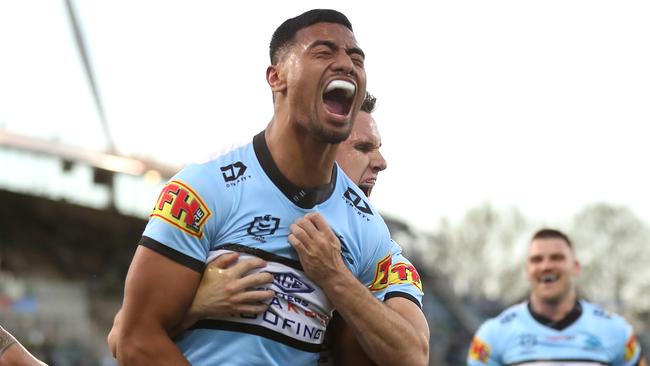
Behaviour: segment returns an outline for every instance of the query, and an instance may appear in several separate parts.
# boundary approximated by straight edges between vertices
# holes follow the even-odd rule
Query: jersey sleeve
[[[421,279],[414,265],[403,255],[401,246],[392,240],[390,241],[391,249],[391,263],[388,275],[388,286],[386,290],[386,294],[384,300],[394,297],[403,297],[416,303],[420,308],[422,307],[423,289]]]
[[[623,323],[620,332],[620,337],[618,337],[619,342],[616,342],[616,357],[613,363],[614,366],[634,366],[638,364],[642,355],[642,352],[640,344],[634,333],[632,326],[621,317],[616,317]]]
[[[482,324],[481,326],[474,336],[469,348],[467,358],[467,366],[496,366],[500,365],[500,358],[497,341],[498,341],[498,330],[496,328],[497,324],[495,319],[490,319]]]
[[[218,192],[210,188],[217,186],[211,183],[210,176],[203,165],[194,165],[188,166],[171,179],[163,188],[154,206],[148,223],[144,231],[140,244],[198,272],[202,273],[207,259],[210,247],[210,236],[215,232],[215,215]]]
[[[391,242],[387,228],[385,234],[376,232],[367,239],[372,244],[367,246],[367,250],[361,251],[367,257],[362,260],[357,277],[370,291],[379,300],[384,301],[387,291],[389,283],[389,278],[393,255],[392,251]]]

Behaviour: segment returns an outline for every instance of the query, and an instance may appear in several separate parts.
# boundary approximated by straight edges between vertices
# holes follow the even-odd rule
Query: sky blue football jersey
[[[597,365],[630,366],[638,364],[641,356],[641,349],[631,326],[620,316],[608,313],[599,307],[581,299],[571,313],[563,321],[552,323],[539,315],[532,313],[528,302],[521,303],[508,308],[497,317],[486,321],[475,334],[468,355],[468,366],[525,365],[550,366],[580,366]]]
[[[308,212],[317,211],[323,215],[341,242],[341,254],[347,267],[378,299],[383,300],[388,296],[403,296],[421,306],[422,286],[416,270],[402,255],[400,247],[392,241],[385,223],[358,187],[335,165],[330,184],[310,190],[295,186],[282,175],[272,159],[262,131],[252,142],[206,163],[189,165],[171,179],[159,195],[140,244],[158,252],[202,274],[207,261],[229,252],[240,252],[240,260],[258,256],[269,263],[263,270],[273,273],[274,281],[270,288],[277,292],[265,313],[253,316],[235,314],[214,319],[203,319],[174,339],[192,365],[316,365],[323,344],[325,330],[334,309],[322,290],[305,275],[296,253],[288,242],[289,226]]]

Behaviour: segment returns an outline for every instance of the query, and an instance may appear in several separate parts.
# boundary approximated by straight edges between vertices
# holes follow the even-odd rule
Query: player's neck
[[[534,312],[547,318],[553,321],[559,321],[565,318],[573,309],[577,300],[577,296],[575,291],[571,291],[559,301],[546,301],[532,294],[531,293],[530,299],[531,307]]]
[[[332,176],[332,171],[338,145],[326,144],[315,140],[306,134],[291,128],[289,123],[277,123],[273,120],[267,127],[265,134],[267,144],[273,160],[282,174],[291,182],[303,188],[311,188],[320,186],[330,183]]]

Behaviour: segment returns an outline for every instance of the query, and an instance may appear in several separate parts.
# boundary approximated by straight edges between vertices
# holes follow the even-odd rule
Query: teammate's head
[[[569,300],[573,301],[576,295],[575,278],[579,273],[580,267],[570,240],[564,233],[553,229],[542,229],[534,234],[529,247],[526,269],[527,276],[531,287],[531,298],[535,301],[539,301],[551,305],[556,305]]]
[[[270,44],[270,56],[272,65],[267,68],[267,81],[273,91],[276,119],[293,123],[296,130],[308,133],[318,141],[328,143],[338,143],[346,139],[349,134],[365,94],[366,77],[364,67],[364,54],[358,46],[349,21],[343,14],[333,10],[314,9],[286,21],[275,31]]]
[[[356,118],[353,128],[349,137],[345,141],[341,143],[337,153],[336,159],[338,163],[348,176],[369,196],[375,184],[379,172],[387,168],[387,164],[379,149],[381,146],[381,138],[374,119],[371,114],[374,110],[376,98],[367,92],[366,97],[359,113]]]

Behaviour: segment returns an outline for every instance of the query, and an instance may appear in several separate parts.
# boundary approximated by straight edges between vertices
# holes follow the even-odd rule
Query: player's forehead
[[[309,47],[320,41],[323,42],[323,41],[341,48],[348,49],[354,49],[359,47],[353,32],[348,28],[341,24],[324,22],[319,22],[301,29],[296,34],[294,38],[294,43],[303,47]]]
[[[381,137],[375,121],[371,114],[363,111],[360,111],[357,116],[349,139],[371,143],[377,145],[381,145]]]
[[[571,249],[565,240],[561,238],[544,238],[542,239],[536,239],[531,242],[529,247],[528,254],[529,257],[538,256],[546,256],[550,255],[557,254],[571,255],[572,251]]]

